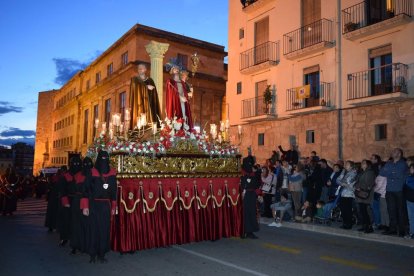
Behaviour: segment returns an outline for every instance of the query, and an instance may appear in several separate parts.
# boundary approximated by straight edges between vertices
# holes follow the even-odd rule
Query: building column
[[[163,61],[164,55],[169,48],[169,44],[157,42],[152,40],[150,43],[145,46],[146,50],[150,57],[151,65],[151,78],[153,79],[157,89],[160,104],[161,111],[162,113],[165,108],[163,88]]]

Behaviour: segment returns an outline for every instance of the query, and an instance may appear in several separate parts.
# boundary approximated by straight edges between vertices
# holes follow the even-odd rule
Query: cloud
[[[90,58],[86,61],[82,61],[76,60],[69,58],[53,58],[53,62],[55,63],[57,76],[56,77],[54,81],[57,84],[63,85],[64,84],[69,80],[79,71],[84,69],[103,52],[98,50],[96,51],[90,55]]]
[[[11,103],[6,101],[0,101],[0,116],[4,114],[10,113],[13,112],[20,113],[24,110],[22,109],[24,108],[11,105]]]
[[[24,137],[26,138],[35,136],[36,132],[33,130],[22,130],[18,128],[11,127],[8,129],[4,130],[0,132],[0,139],[4,137]]]
[[[9,146],[13,144],[15,144],[19,142],[28,143],[26,144],[34,145],[35,141],[35,134],[36,134],[34,130],[23,130],[18,128],[12,127],[5,127],[7,128],[1,131],[0,132],[0,145],[5,145]]]
[[[82,70],[87,67],[89,63],[66,58],[53,58],[53,62],[54,62],[56,67],[57,75],[55,79],[55,83],[62,85],[66,83],[69,80],[80,70]]]

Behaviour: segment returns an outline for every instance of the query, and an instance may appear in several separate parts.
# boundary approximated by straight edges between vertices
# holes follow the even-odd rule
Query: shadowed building
[[[227,54],[222,46],[149,27],[137,24],[112,45],[86,68],[79,72],[58,90],[47,91],[39,93],[35,160],[34,173],[38,172],[42,167],[59,166],[68,163],[68,155],[77,152],[84,154],[96,135],[96,130],[94,126],[95,119],[99,119],[100,123],[105,122],[109,123],[112,113],[122,113],[128,107],[129,99],[129,89],[131,78],[137,75],[137,64],[142,63],[147,65],[149,73],[156,83],[161,105],[162,117],[165,117],[165,90],[164,85],[166,80],[170,77],[163,65],[172,58],[176,58],[185,67],[191,72],[192,66],[192,55],[197,54],[199,61],[196,74],[188,80],[194,86],[194,95],[190,103],[195,124],[202,127],[207,123],[217,123],[222,119],[224,110],[223,106],[227,73],[224,63],[224,58]]]
[[[413,126],[414,116],[414,66],[414,41],[413,2],[409,0],[336,0],[301,0],[287,1],[265,0],[247,1],[244,8],[238,0],[229,0],[229,35],[228,76],[226,99],[231,103],[229,112],[231,125],[241,125],[241,128],[232,127],[233,141],[240,144],[243,151],[250,145],[259,162],[263,162],[279,144],[288,149],[289,144],[296,144],[301,155],[308,156],[312,150],[333,161],[339,158],[361,160],[376,152],[387,159],[392,147],[402,147],[408,155],[414,154]],[[242,132],[239,136],[238,129]]]

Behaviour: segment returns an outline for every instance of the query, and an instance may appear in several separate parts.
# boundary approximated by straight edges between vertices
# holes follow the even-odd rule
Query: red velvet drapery
[[[138,179],[121,179],[118,192],[118,215],[113,218],[111,225],[111,246],[114,251],[124,252],[140,250],[206,240],[215,240],[225,237],[240,236],[243,230],[242,215],[242,205],[240,191],[240,178],[234,177],[227,178],[172,178]]]

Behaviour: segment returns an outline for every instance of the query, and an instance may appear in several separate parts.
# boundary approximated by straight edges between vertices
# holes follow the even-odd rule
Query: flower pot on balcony
[[[326,102],[323,98],[320,103],[321,106],[326,106]]]
[[[395,15],[394,11],[390,10],[388,11],[387,12],[387,18],[393,18]]]
[[[358,23],[350,22],[348,23],[346,23],[344,27],[345,27],[345,32],[349,32],[353,31],[357,29],[359,25]]]

